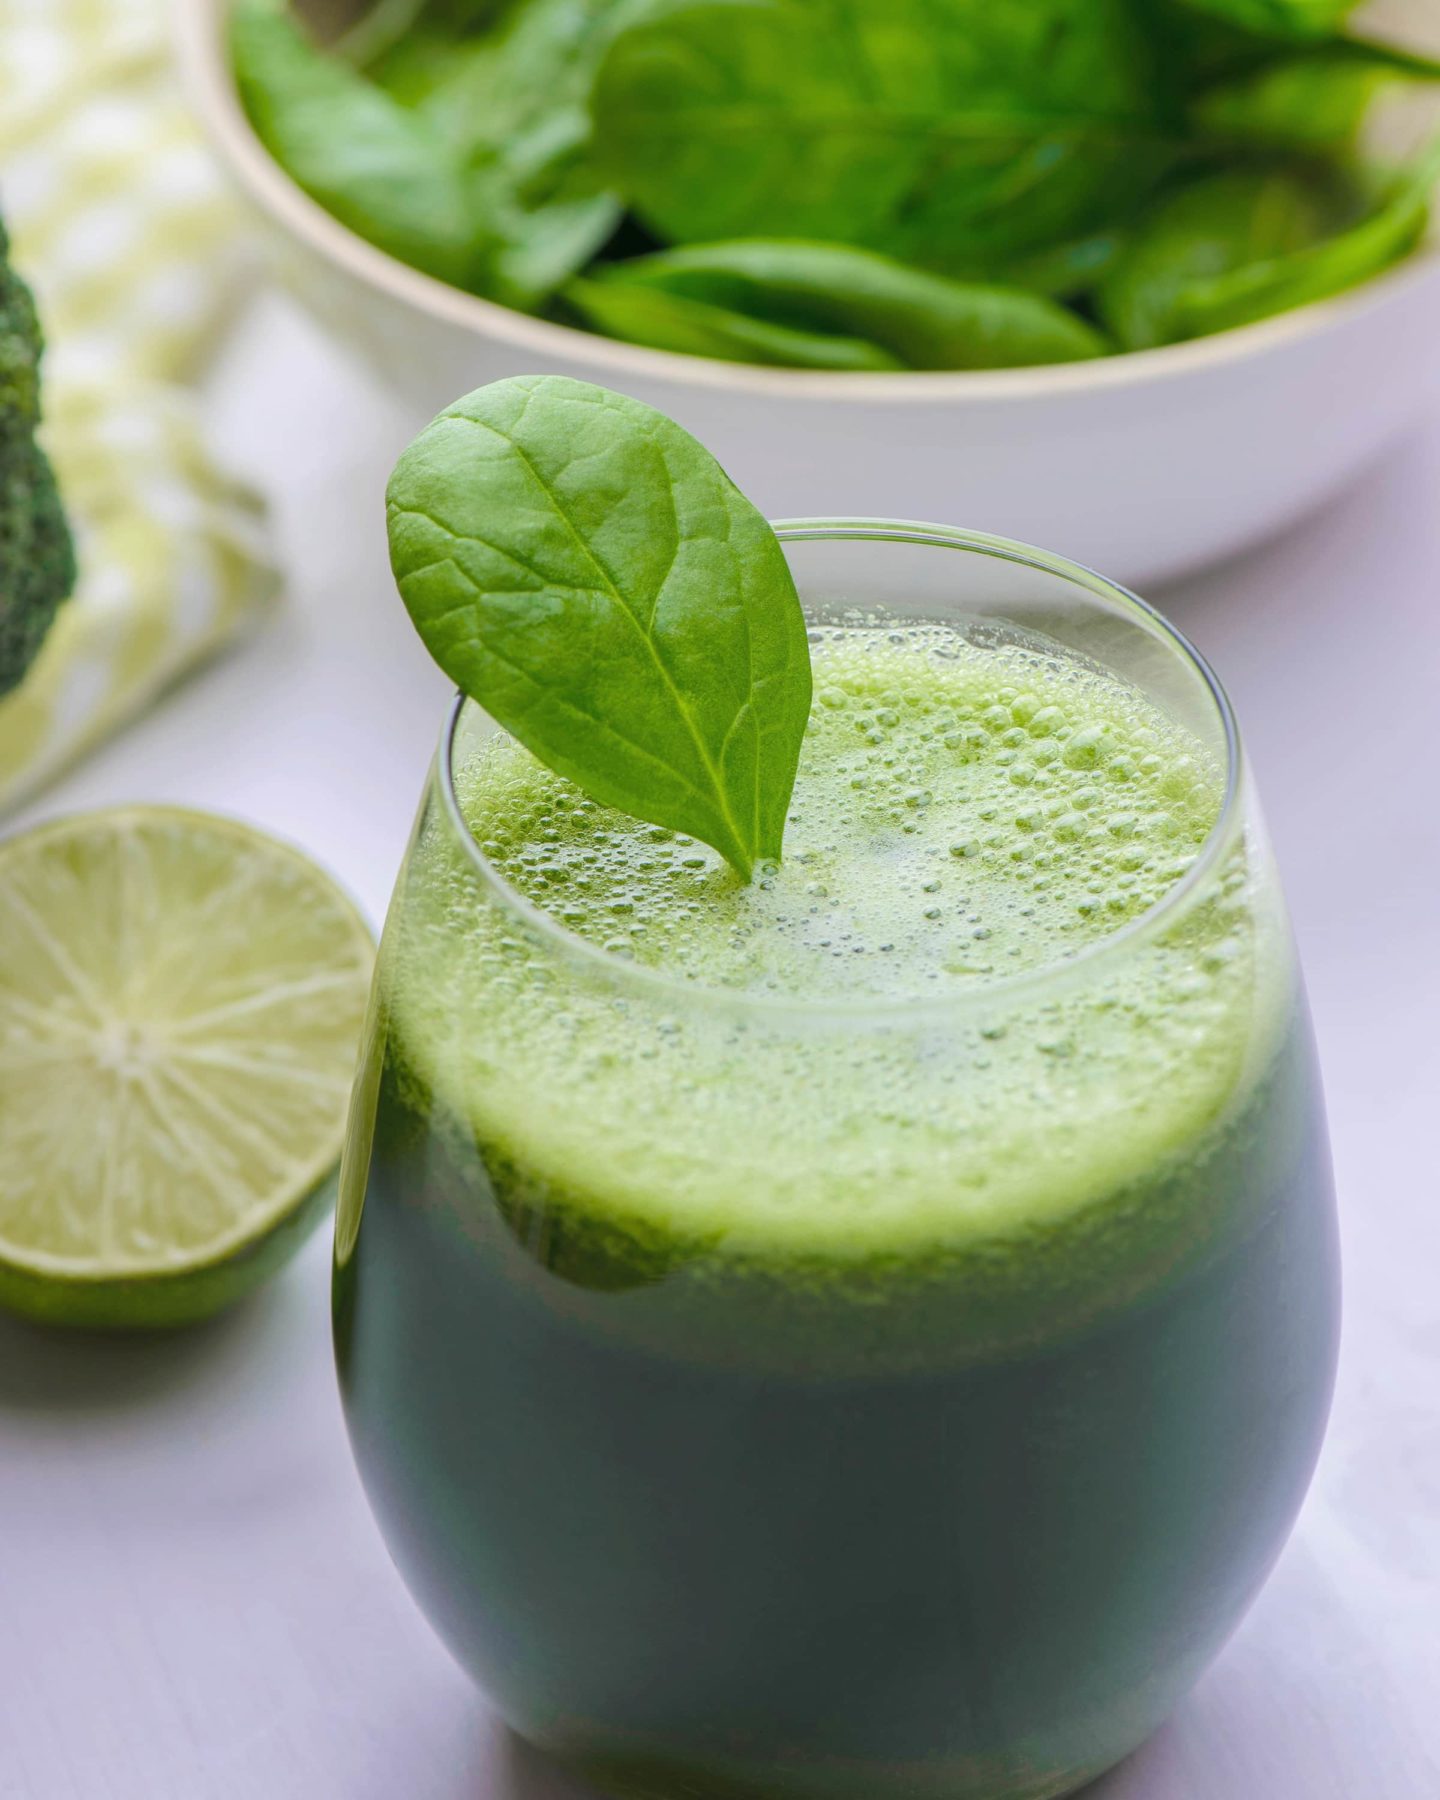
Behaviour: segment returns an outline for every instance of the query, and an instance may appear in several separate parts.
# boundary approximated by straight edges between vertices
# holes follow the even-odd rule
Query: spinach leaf
[[[418,41],[423,46],[444,41],[453,48],[456,40],[490,25],[505,6],[505,0],[368,0],[368,7],[331,43],[332,50],[356,67],[367,69],[373,76],[395,56],[404,61],[410,47]]]
[[[1231,328],[1332,295],[1381,271],[1414,245],[1424,228],[1430,192],[1440,168],[1433,153],[1378,208],[1364,209],[1354,185],[1321,173],[1294,168],[1232,170],[1206,178],[1176,192],[1157,207],[1126,255],[1097,291],[1100,313],[1126,348],[1143,348]]]
[[[431,94],[453,78],[457,55],[464,45],[449,28],[437,23],[431,10],[423,9],[414,26],[388,46],[371,54],[347,54],[345,59],[362,70],[400,104],[409,107],[422,107]],[[350,33],[331,48],[338,53],[346,53],[350,42]]]
[[[1256,168],[1219,172],[1176,190],[1155,207],[1122,260],[1097,290],[1099,313],[1127,349],[1147,348],[1187,335],[1179,323],[1185,299],[1205,283],[1310,246],[1324,238],[1346,216],[1343,200],[1328,183],[1290,167]]]
[[[1076,316],[1041,296],[1013,289],[959,283],[858,248],[802,241],[753,239],[689,247],[612,265],[605,273],[606,287],[644,288],[748,315],[796,331],[849,334],[879,346],[904,366],[916,369],[981,369],[1063,362],[1101,355],[1107,346],[1098,333]]]
[[[1429,217],[1431,199],[1440,173],[1440,144],[1427,151],[1410,173],[1394,184],[1385,202],[1356,223],[1316,244],[1257,261],[1195,283],[1179,295],[1172,310],[1173,330],[1180,337],[1193,337],[1229,329],[1334,296],[1383,272],[1411,251],[1423,236]]]
[[[1293,54],[1231,81],[1218,84],[1197,97],[1193,110],[1197,125],[1227,143],[1320,151],[1345,149],[1353,142],[1377,95],[1395,75],[1375,61],[1328,47]]]
[[[1370,221],[1354,148],[1376,97],[1391,81],[1440,79],[1440,59],[1347,33],[1351,0],[378,0],[329,55],[314,47],[275,0],[239,0],[233,24],[237,80],[259,135],[298,182],[347,225],[415,267],[523,310],[575,317],[619,339],[689,354],[819,369],[982,368],[1072,360],[1114,347],[1088,321],[1097,308],[1126,348],[1173,340],[1348,286],[1402,254],[1420,230],[1413,201]]]
[[[493,30],[479,39],[453,45],[449,72],[422,101],[426,116],[463,157],[471,178],[473,204],[501,242],[495,265],[497,297],[531,310],[590,259],[614,232],[623,211],[615,195],[607,191],[591,159],[588,92],[605,38],[628,0],[512,0]]]
[[[474,221],[461,160],[422,116],[404,107],[342,62],[315,47],[290,17],[268,0],[242,0],[230,19],[230,48],[239,91],[256,133],[297,184],[337,218],[384,251],[417,268],[462,288],[480,282],[488,248]]]
[[[374,0],[330,42],[330,51],[357,68],[364,68],[382,58],[417,30],[426,7],[426,0]]]
[[[563,118],[568,136],[583,140],[588,134],[587,100],[591,78],[607,38],[627,0],[511,0],[487,32],[450,41],[447,71],[423,99],[423,109],[446,138],[470,154],[495,154],[536,129],[554,130],[556,118]]]
[[[1111,228],[1096,231],[1084,237],[1060,242],[1014,262],[1007,270],[1007,279],[1017,287],[1061,301],[1072,301],[1088,295],[1122,254],[1127,240],[1127,226],[1117,221]]]
[[[673,352],[739,362],[835,371],[898,370],[904,365],[880,346],[857,338],[791,327],[659,288],[608,278],[627,264],[604,269],[604,279],[574,279],[561,290],[561,296],[591,328],[619,340]]]
[[[597,187],[597,177],[583,146],[569,138],[564,119],[557,119],[553,136],[536,131],[470,170],[471,203],[496,236],[490,287],[492,297],[521,310],[534,311],[576,271],[584,267],[614,233],[623,213],[617,197]]]
[[[1186,4],[1196,10],[1258,34],[1282,37],[1323,38],[1333,35],[1356,8],[1359,0],[1185,0]]]
[[[771,528],[703,447],[666,417],[636,400],[567,378],[523,375],[480,388],[440,414],[401,456],[388,486],[387,511],[392,566],[407,609],[437,663],[527,748],[598,801],[712,844],[748,880],[756,861],[777,859],[812,691],[806,627],[786,558]]]
[[[1397,75],[1425,82],[1440,81],[1440,57],[1393,43],[1376,40],[1347,37],[1336,39],[1330,48],[1336,56],[1363,62]]]
[[[610,178],[648,227],[664,240],[688,244],[742,236],[793,237],[863,245],[945,273],[976,273],[1107,222],[1123,199],[1151,188],[1165,136],[1152,46],[1134,0],[1029,0],[1023,5],[974,0],[680,0],[632,19],[611,38],[595,80],[596,153]]]
[[[1440,61],[1400,46],[1348,37],[1338,37],[1314,45],[1270,47],[1262,56],[1203,86],[1195,95],[1190,113],[1198,130],[1213,136],[1231,156],[1243,155],[1249,145],[1296,149],[1315,154],[1344,154],[1351,148],[1378,97],[1407,81],[1432,82],[1440,78]]]

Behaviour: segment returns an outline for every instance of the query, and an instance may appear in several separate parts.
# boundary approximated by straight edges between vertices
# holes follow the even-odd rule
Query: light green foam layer
[[[1106,935],[1153,904],[1187,869],[1218,815],[1224,775],[1194,738],[1133,689],[1016,643],[981,650],[943,627],[896,633],[831,630],[815,634],[816,696],[791,808],[783,863],[746,887],[706,846],[601,809],[506,738],[459,773],[461,805],[501,877],[569,928],[616,953],[704,984],[827,998],[842,991],[896,997],[928,995],[1050,962]]]
[[[1143,933],[1116,954],[1064,964],[1155,904],[1191,866],[1220,810],[1223,773],[1195,738],[1135,690],[1055,650],[1023,644],[977,645],[949,630],[823,632],[815,646],[816,697],[781,867],[745,888],[711,851],[597,807],[502,736],[483,744],[457,772],[459,804],[498,874],[573,933],[676,979],[672,987],[626,986],[534,931],[488,892],[440,817],[423,831],[386,949],[394,1058],[471,1126],[491,1161],[530,1204],[558,1206],[629,1238],[707,1244],[734,1258],[868,1259],[1020,1245],[1069,1218],[1103,1261],[1121,1246],[1096,1240],[1186,1229],[1166,1214],[1185,1164],[1204,1155],[1274,1049],[1289,993],[1267,876],[1243,844],[1164,933]],[[815,1015],[803,999],[917,998],[898,1023]],[[1054,964],[1018,994],[998,978]],[[739,989],[770,1001],[756,1010],[712,995]]]

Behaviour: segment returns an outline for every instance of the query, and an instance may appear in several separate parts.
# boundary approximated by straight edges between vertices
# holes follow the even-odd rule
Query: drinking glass
[[[1134,595],[1056,556],[976,533],[882,521],[832,520],[777,526],[809,617],[874,630],[944,620],[980,648],[1006,642],[1124,678],[1187,728],[1224,777],[1224,801],[1207,841],[1158,902],[1068,957],[917,999],[846,991],[806,999],[688,983],[571,932],[505,883],[465,818],[465,773],[496,726],[469,700],[451,711],[386,925],[343,1169],[333,1283],[338,1370],[356,1459],[395,1562],[434,1626],[513,1728],[616,1796],[667,1800],[1045,1800],[1078,1787],[1143,1741],[1218,1651],[1262,1583],[1292,1524],[1316,1459],[1331,1391],[1339,1319],[1336,1238],[1325,1126],[1304,1000],[1277,879],[1228,700],[1195,650]]]

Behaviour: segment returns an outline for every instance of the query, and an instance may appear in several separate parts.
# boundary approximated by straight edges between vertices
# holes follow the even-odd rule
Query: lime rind
[[[331,1212],[336,1196],[336,1171],[332,1171],[262,1237],[210,1264],[154,1274],[114,1277],[60,1278],[0,1260],[0,1307],[36,1323],[94,1330],[175,1328],[203,1322],[253,1293],[289,1262]]]

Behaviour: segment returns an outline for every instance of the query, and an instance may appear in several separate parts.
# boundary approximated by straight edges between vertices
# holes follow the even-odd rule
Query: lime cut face
[[[297,1246],[330,1198],[374,954],[369,930],[344,893],[300,852],[235,821],[177,809],[143,806],[65,819],[0,844],[0,1300],[38,1317],[91,1325],[169,1324],[201,1317],[250,1289]]]

